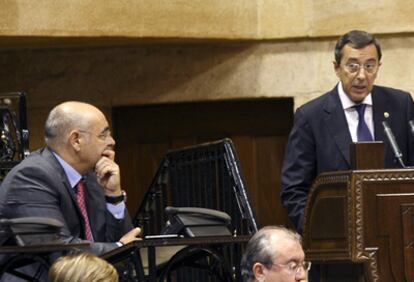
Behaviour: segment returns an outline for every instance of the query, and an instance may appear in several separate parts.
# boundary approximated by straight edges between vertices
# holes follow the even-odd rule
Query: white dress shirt
[[[359,119],[357,111],[353,106],[357,104],[351,100],[344,91],[341,81],[338,84],[338,89],[339,97],[341,101],[342,107],[344,111],[348,126],[351,136],[353,142],[357,142],[357,130]],[[365,111],[364,118],[367,125],[371,134],[375,140],[374,130],[373,115],[372,100],[372,96],[370,92],[364,99],[362,103],[367,105]]]

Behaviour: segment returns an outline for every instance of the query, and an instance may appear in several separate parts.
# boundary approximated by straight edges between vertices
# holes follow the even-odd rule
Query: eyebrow
[[[302,261],[299,259],[291,259],[285,264],[296,263],[298,264]]]
[[[101,134],[105,133],[110,132],[110,127],[108,126],[102,130],[100,134]]]
[[[357,62],[359,61],[358,58],[356,58],[350,57],[352,58],[348,58],[347,62],[353,61],[351,62]],[[376,62],[377,60],[377,58],[369,58],[369,59],[365,61],[367,62]]]

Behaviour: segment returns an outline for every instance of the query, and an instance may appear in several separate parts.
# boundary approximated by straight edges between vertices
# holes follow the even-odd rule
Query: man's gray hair
[[[300,235],[296,232],[286,228],[282,226],[267,226],[260,229],[249,241],[244,252],[241,262],[241,272],[243,277],[243,281],[253,281],[255,277],[253,270],[253,265],[258,262],[264,265],[269,268],[272,266],[274,260],[278,255],[273,248],[269,247],[271,246],[270,238],[274,230],[282,233],[289,238],[300,243],[301,244],[302,239]]]

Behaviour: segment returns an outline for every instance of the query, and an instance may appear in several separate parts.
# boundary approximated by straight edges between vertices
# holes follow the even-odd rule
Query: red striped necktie
[[[89,220],[85,201],[85,184],[83,180],[84,179],[81,179],[76,186],[76,197],[78,205],[79,208],[82,214],[82,216],[84,220],[84,225],[85,239],[89,241],[93,241],[93,238]]]

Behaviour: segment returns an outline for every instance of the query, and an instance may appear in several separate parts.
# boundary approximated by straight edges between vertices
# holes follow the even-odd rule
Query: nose
[[[113,135],[109,135],[108,138],[108,145],[114,146],[116,143],[113,137],[111,136]]]
[[[358,71],[357,74],[357,78],[361,80],[364,80],[366,77],[366,72],[364,67],[362,66],[361,66]]]
[[[307,277],[308,271],[307,271],[302,267],[300,267],[297,272],[295,278],[298,281],[305,280]]]

